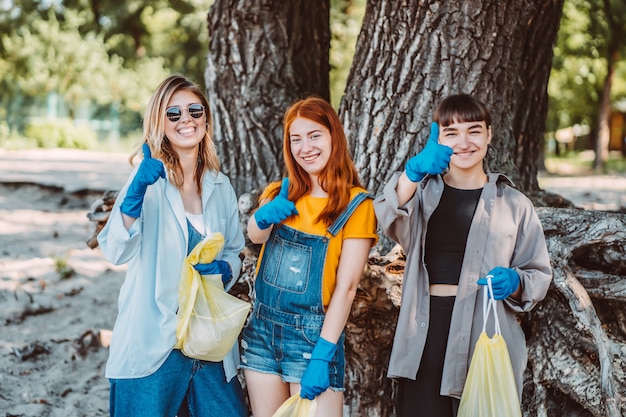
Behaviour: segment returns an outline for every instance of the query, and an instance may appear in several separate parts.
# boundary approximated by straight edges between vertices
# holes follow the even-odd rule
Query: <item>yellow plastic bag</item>
[[[299,394],[295,394],[285,401],[273,415],[273,417],[315,417],[317,405],[316,399],[312,400],[301,398]]]
[[[220,275],[202,275],[192,266],[199,263],[209,263],[213,261],[223,246],[224,240],[223,236],[217,232],[208,236],[196,246],[183,262],[178,297],[179,302],[178,321],[176,332],[177,341],[175,348],[179,349],[188,357],[216,362],[221,361],[233,347],[244,324],[251,306],[250,304],[227,293],[224,289]]]
[[[519,401],[518,392],[506,343],[501,334],[496,309],[496,301],[488,296],[488,291],[492,292],[490,278],[485,289],[483,303],[483,315],[484,319],[483,328],[475,347],[461,399],[457,417],[521,417],[521,409]],[[485,330],[488,315],[491,310],[494,314],[495,324],[495,332],[492,338],[488,337]]]

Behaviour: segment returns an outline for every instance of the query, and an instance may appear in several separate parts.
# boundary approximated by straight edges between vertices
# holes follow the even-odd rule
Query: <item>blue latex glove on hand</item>
[[[320,337],[319,338],[311,354],[310,361],[301,379],[301,384],[300,397],[312,400],[317,396],[324,392],[330,385],[330,372],[329,365],[337,349],[336,345]]]
[[[272,225],[279,223],[292,215],[297,215],[298,213],[293,202],[288,200],[288,195],[289,179],[284,177],[279,194],[271,201],[258,208],[254,214],[255,219],[258,227],[262,230],[266,229]]]
[[[517,272],[510,268],[500,267],[496,267],[487,274],[492,276],[491,282],[492,280],[493,298],[496,300],[504,300],[517,290],[520,284],[520,278]],[[476,282],[480,285],[488,285],[488,281],[486,277],[485,278],[481,278]],[[491,299],[491,294],[489,294],[489,295]]]
[[[133,218],[139,218],[145,193],[148,186],[153,184],[160,178],[165,178],[165,172],[163,164],[160,160],[152,159],[150,148],[146,142],[142,145],[144,159],[142,161],[135,176],[132,181],[127,191],[127,193],[120,207],[121,212]]]
[[[405,172],[410,181],[415,182],[419,182],[428,174],[434,175],[442,173],[448,166],[453,152],[452,148],[438,143],[439,133],[439,125],[435,122],[431,122],[430,136],[426,145],[423,150],[409,160],[405,166]]]
[[[232,270],[228,262],[221,260],[214,260],[213,262],[207,263],[202,263],[193,265],[194,269],[198,271],[202,275],[221,275],[222,282],[226,285],[230,281],[232,277]]]

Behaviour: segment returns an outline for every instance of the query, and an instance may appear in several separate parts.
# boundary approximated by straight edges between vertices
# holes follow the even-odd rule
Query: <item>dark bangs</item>
[[[440,126],[448,126],[454,123],[479,122],[484,120],[487,127],[491,126],[491,117],[489,112],[485,105],[468,94],[450,95],[441,101],[435,110],[434,119]]]

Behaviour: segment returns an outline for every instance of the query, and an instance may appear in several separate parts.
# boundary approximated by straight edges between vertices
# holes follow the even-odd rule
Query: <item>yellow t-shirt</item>
[[[322,298],[324,307],[328,306],[336,285],[336,276],[342,245],[344,239],[372,239],[372,246],[376,244],[378,237],[376,233],[377,223],[374,211],[372,199],[368,198],[359,204],[342,229],[333,238],[327,231],[328,226],[321,222],[313,222],[327,205],[328,197],[314,197],[306,195],[294,203],[299,214],[288,219],[283,223],[290,227],[308,234],[324,236],[328,235],[329,239],[323,275]],[[271,190],[280,186],[280,182],[270,184],[264,191],[260,198],[267,198]],[[361,187],[352,187],[350,194],[350,200],[360,192],[367,192]],[[257,272],[262,260],[264,245],[257,260]]]

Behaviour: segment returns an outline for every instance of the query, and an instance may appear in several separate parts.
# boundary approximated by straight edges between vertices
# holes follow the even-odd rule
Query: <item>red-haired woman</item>
[[[370,248],[377,241],[375,217],[372,200],[361,185],[349,152],[346,137],[336,112],[324,99],[310,97],[294,103],[285,113],[283,151],[287,169],[287,179],[269,185],[260,197],[260,207],[248,222],[248,234],[253,243],[263,243],[257,267],[256,298],[252,316],[243,333],[242,364],[254,417],[270,417],[289,396],[300,392],[301,397],[310,399],[317,398],[317,416],[342,416],[344,381],[344,329]]]

